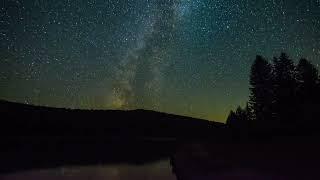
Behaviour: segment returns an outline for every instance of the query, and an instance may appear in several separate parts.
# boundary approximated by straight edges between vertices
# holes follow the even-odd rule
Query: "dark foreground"
[[[320,179],[320,143],[318,134],[273,134],[272,136],[264,134],[249,135],[236,134],[221,124],[179,116],[147,111],[122,112],[118,111],[79,111],[38,107],[2,102],[1,107],[1,121],[0,179],[33,179],[39,177],[47,179],[123,179],[171,179],[175,176],[178,180],[201,179],[293,179]],[[73,175],[61,175],[57,176],[56,172],[67,167],[73,167]],[[103,172],[103,176],[93,176],[98,170]],[[86,178],[89,172],[90,177]]]
[[[139,179],[147,175],[153,179],[158,179],[153,176],[168,177],[175,177],[179,180],[200,179],[228,179],[232,180],[243,179],[319,179],[320,159],[320,150],[319,141],[310,137],[303,137],[292,139],[285,138],[277,141],[253,142],[214,142],[194,141],[147,141],[135,139],[125,140],[107,140],[99,142],[92,139],[41,139],[24,139],[20,142],[10,141],[11,145],[1,149],[1,173],[0,177],[16,177],[10,179],[24,179],[27,173],[32,177],[38,177],[44,170],[51,171],[50,179],[59,179],[66,176],[70,179],[79,179],[80,174],[92,172],[94,175],[98,169],[110,169],[102,172],[106,174],[101,177],[114,177],[111,179]],[[68,175],[53,176],[51,172],[59,172],[64,168],[68,169],[73,166],[72,176]],[[110,168],[122,172],[116,176],[111,172]],[[93,179],[100,179],[93,175]]]

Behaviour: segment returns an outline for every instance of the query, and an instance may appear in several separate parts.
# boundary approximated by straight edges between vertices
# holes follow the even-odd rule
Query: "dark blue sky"
[[[261,1],[235,0],[127,0],[120,1],[112,0],[82,0],[78,1],[62,0],[47,2],[43,0],[4,0],[1,5],[0,38],[0,98],[13,101],[58,107],[94,109],[129,109],[142,108],[220,121],[224,121],[228,112],[238,104],[244,104],[248,98],[248,77],[250,66],[256,55],[260,54],[270,59],[285,50],[295,61],[304,56],[318,66],[320,62],[320,2],[316,0],[305,1],[295,0],[265,0]]]

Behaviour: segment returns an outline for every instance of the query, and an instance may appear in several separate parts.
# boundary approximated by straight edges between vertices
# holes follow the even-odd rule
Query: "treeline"
[[[245,109],[239,106],[236,111],[231,111],[228,117],[227,122],[228,126],[241,131],[250,128],[261,130],[286,129],[310,129],[319,128],[320,106],[320,80],[317,68],[309,61],[301,58],[297,65],[283,52],[279,57],[275,57],[271,63],[263,57],[258,55],[251,67],[250,80],[250,96]]]

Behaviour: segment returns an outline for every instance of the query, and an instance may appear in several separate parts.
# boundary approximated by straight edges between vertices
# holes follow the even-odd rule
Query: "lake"
[[[34,170],[16,173],[5,175],[0,176],[0,179],[5,180],[31,180],[35,179],[56,180],[103,180],[107,179],[120,180],[129,180],[133,179],[146,180],[176,180],[175,176],[172,172],[170,164],[169,159],[150,163],[138,165],[122,164],[107,165],[87,166],[62,167],[53,169],[39,170]]]

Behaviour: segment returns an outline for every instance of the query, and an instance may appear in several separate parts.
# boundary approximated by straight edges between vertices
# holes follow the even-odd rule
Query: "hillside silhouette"
[[[1,145],[0,156],[1,160],[0,173],[8,173],[22,170],[51,168],[70,165],[89,165],[123,163],[137,164],[146,163],[169,158],[174,152],[179,143],[196,139],[219,139],[226,137],[224,124],[199,119],[145,110],[119,111],[121,110],[77,110],[36,106],[10,102],[6,101],[0,101],[0,108],[1,122],[0,129]]]
[[[52,108],[15,103],[4,101],[0,101],[0,113],[3,120],[0,133],[5,136],[65,136],[79,136],[99,138],[121,137],[130,138],[136,137],[143,138],[167,138],[171,139],[184,138],[194,138],[206,136],[213,134],[218,127],[224,127],[223,123],[214,122],[182,116],[163,113],[147,110],[134,110],[130,111],[112,110],[77,110],[58,108]]]

